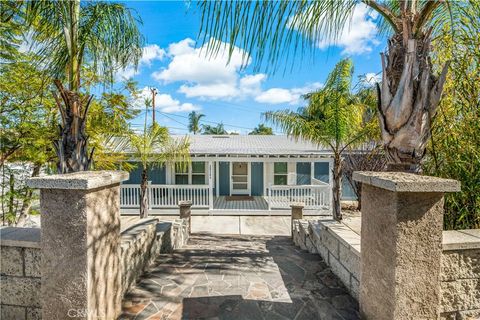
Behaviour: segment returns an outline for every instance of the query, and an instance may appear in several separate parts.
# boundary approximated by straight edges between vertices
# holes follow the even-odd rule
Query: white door
[[[249,186],[250,184],[249,171],[250,171],[249,167],[249,163],[245,162],[232,162],[231,164],[232,168],[231,173],[232,171],[231,182],[231,195],[250,195],[250,190]]]

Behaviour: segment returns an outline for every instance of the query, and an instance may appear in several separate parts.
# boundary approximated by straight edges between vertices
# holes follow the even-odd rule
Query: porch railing
[[[296,202],[300,202],[304,203],[306,209],[329,209],[330,205],[330,188],[328,184],[320,185],[303,185],[295,186],[273,185],[268,188],[268,197],[267,201],[269,205],[269,209],[284,208],[289,208],[290,204]]]
[[[201,208],[208,208],[210,204],[209,185],[160,185],[148,184],[148,198],[149,208],[170,208],[177,207],[179,202],[186,200],[192,201],[192,207]],[[125,184],[121,185],[120,202],[120,206],[123,208],[138,208],[140,205],[140,184]]]

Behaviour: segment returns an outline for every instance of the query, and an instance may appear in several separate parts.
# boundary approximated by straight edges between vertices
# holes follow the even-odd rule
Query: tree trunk
[[[55,92],[53,94],[60,112],[62,123],[59,127],[60,129],[60,139],[54,142],[54,146],[58,157],[57,169],[58,173],[65,173],[90,170],[93,149],[89,156],[87,148],[88,137],[85,132],[86,120],[87,113],[93,96],[87,96],[83,98],[76,92],[65,89],[59,80],[54,80],[60,94],[61,100]]]
[[[340,201],[341,197],[341,188],[342,166],[342,160],[339,154],[335,154],[334,158],[333,177],[333,186],[332,190],[333,194],[333,218],[338,221],[342,220],[341,205]]]
[[[140,218],[147,218],[148,214],[148,188],[147,190],[148,183],[147,178],[148,180],[147,174],[147,170],[143,168],[142,172],[141,189],[140,194],[141,198],[140,207]]]
[[[421,161],[425,155],[426,147],[430,134],[431,120],[436,113],[445,80],[448,67],[448,62],[444,67],[440,76],[436,77],[432,70],[432,64],[429,57],[430,51],[431,31],[425,33],[418,31],[415,35],[412,31],[413,22],[406,20],[403,25],[403,30],[393,36],[388,43],[388,53],[382,55],[382,85],[377,85],[379,117],[383,143],[389,164],[389,170],[419,172]]]

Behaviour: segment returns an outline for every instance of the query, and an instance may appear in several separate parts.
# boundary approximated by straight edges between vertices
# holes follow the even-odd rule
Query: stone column
[[[303,219],[303,213],[304,203],[292,203],[290,204],[291,210],[291,228],[292,236],[293,238],[293,234],[294,220]]]
[[[443,211],[444,193],[460,191],[460,183],[454,180],[404,173],[382,172],[354,172],[353,179],[362,183],[361,265],[360,294],[359,302],[361,316],[366,319],[437,319],[439,315],[440,293],[440,275],[442,248]]]
[[[59,175],[54,175],[29,179],[27,183],[29,187],[40,189],[42,260],[41,268],[42,280],[41,285],[42,319],[116,319],[121,311],[121,276],[119,252],[120,236],[120,207],[119,194],[121,181],[128,179],[128,173],[117,171],[90,171]]]
[[[180,214],[180,218],[183,219],[187,219],[188,221],[188,234],[191,234],[191,210],[192,202],[190,201],[180,201],[179,204]]]

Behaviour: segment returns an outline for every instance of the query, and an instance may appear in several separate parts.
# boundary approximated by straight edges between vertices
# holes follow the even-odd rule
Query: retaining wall
[[[40,228],[20,228],[8,227],[0,229],[1,238],[0,245],[1,264],[0,275],[0,307],[1,311],[0,319],[31,320],[41,319],[41,299],[40,295],[41,281],[41,269]],[[188,219],[178,219],[172,222],[159,222],[157,218],[150,218],[133,225],[122,232],[120,251],[122,267],[122,296],[135,282],[138,278],[155,259],[159,253],[166,253],[182,247],[188,240]]]
[[[1,311],[0,315],[0,319],[41,319],[41,305],[40,288],[41,284],[40,263],[41,258],[40,239],[40,229],[36,228],[18,228],[8,227],[0,229],[2,239],[0,249],[0,307]]]
[[[443,253],[442,257],[441,288],[442,299],[440,307],[441,319],[455,320],[460,319],[480,319],[480,229],[475,230],[443,231]],[[331,220],[308,221],[304,220],[294,220],[293,239],[296,245],[312,253],[318,253],[330,267],[354,297],[358,300],[360,281],[360,235],[342,223]]]

